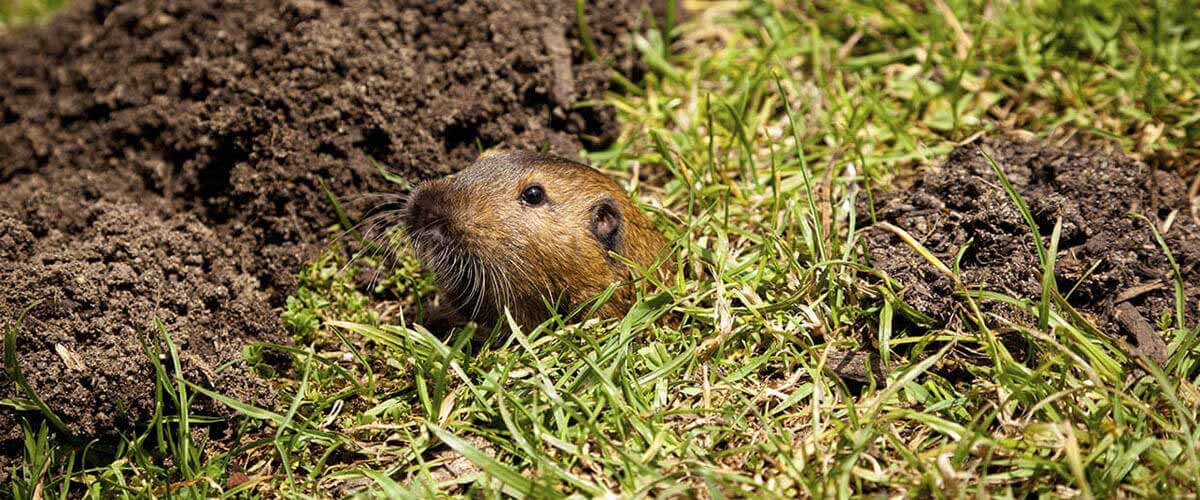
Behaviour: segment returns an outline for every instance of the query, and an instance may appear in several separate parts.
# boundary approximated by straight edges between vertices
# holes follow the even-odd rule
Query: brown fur
[[[442,296],[463,316],[490,325],[502,319],[505,307],[523,327],[531,327],[549,318],[548,302],[563,312],[594,298],[612,284],[629,281],[634,271],[607,253],[604,244],[591,228],[600,203],[616,208],[620,221],[612,251],[648,271],[664,251],[665,239],[615,182],[588,166],[547,155],[525,152],[486,152],[473,165],[453,176],[424,183],[411,193],[405,217],[413,246],[428,269],[434,273]],[[630,286],[622,286],[597,313],[604,318],[624,314],[634,297]],[[543,187],[546,202],[533,207],[521,201],[521,193],[534,183]]]

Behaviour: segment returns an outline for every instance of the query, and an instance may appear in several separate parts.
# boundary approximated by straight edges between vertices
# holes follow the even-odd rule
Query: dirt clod
[[[300,264],[323,246],[334,212],[324,190],[341,198],[390,189],[379,172],[384,167],[411,181],[447,173],[466,165],[482,146],[510,145],[574,155],[586,144],[610,141],[617,128],[611,108],[582,105],[599,99],[609,86],[609,64],[628,71],[633,60],[624,42],[645,9],[646,0],[588,1],[589,32],[601,60],[584,53],[573,3],[554,0],[429,0],[318,2],[303,0],[215,1],[81,0],[43,27],[14,31],[0,38],[0,246],[0,327],[15,327],[21,312],[32,305],[17,337],[19,365],[35,391],[78,437],[105,435],[143,422],[152,410],[153,377],[145,347],[161,340],[157,321],[172,335],[188,378],[249,401],[270,391],[241,368],[217,371],[252,341],[284,342],[287,338],[273,310],[290,291]],[[0,407],[0,437],[18,437],[17,412],[7,405]],[[0,376],[0,399],[23,397],[6,374]]]
[[[1175,173],[1156,170],[1122,155],[1075,145],[1059,146],[998,136],[956,148],[940,166],[921,173],[909,188],[884,195],[877,206],[877,219],[903,228],[948,265],[965,245],[961,266],[962,280],[968,288],[1004,293],[1016,298],[1040,298],[1042,273],[1030,229],[981,151],[993,157],[1026,203],[1048,249],[1054,225],[1061,220],[1062,227],[1055,268],[1058,290],[1069,295],[1068,301],[1098,327],[1127,336],[1141,354],[1161,362],[1166,350],[1157,328],[1160,318],[1174,318],[1176,277],[1166,253],[1156,241],[1152,226],[1162,233],[1185,283],[1187,318],[1196,318],[1198,291],[1193,284],[1200,283],[1200,230],[1191,215],[1186,183]],[[938,323],[950,322],[958,306],[953,282],[940,274],[894,233],[871,227],[864,234],[874,264],[904,285],[903,298],[909,304]],[[1016,321],[1024,320],[996,303],[985,302],[985,306]]]

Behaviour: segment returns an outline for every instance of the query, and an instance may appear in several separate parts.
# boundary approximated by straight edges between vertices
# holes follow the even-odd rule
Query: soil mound
[[[217,387],[244,400],[264,403],[264,387],[257,379],[217,371],[218,366],[241,359],[241,348],[249,339],[278,343],[286,341],[274,313],[266,306],[256,279],[225,252],[218,236],[190,215],[161,220],[150,216],[136,206],[101,201],[87,207],[77,220],[61,225],[40,219],[39,214],[0,212],[0,255],[20,255],[22,260],[0,263],[0,280],[6,292],[0,300],[0,315],[15,319],[27,310],[17,338],[21,372],[43,401],[69,425],[73,435],[91,436],[114,429],[130,429],[152,416],[154,400],[153,365],[146,349],[169,353],[156,322],[160,322],[180,352],[180,360],[189,380]],[[0,412],[0,428],[7,439],[20,438],[11,414]],[[4,398],[26,398],[25,393],[8,383],[0,392]],[[47,234],[37,242],[35,234]]]
[[[1056,265],[1059,291],[1075,290],[1067,300],[1103,330],[1126,333],[1141,350],[1153,350],[1146,335],[1164,314],[1173,317],[1175,276],[1166,254],[1156,242],[1151,223],[1162,233],[1180,269],[1186,287],[1188,320],[1197,318],[1197,291],[1194,284],[1200,282],[1200,229],[1192,211],[1185,182],[1175,173],[1156,170],[1126,157],[1078,146],[1063,147],[1011,138],[990,138],[954,149],[942,165],[919,174],[910,189],[885,194],[878,207],[877,218],[904,229],[946,263],[951,263],[959,249],[970,242],[961,262],[962,278],[967,287],[1006,293],[1017,298],[1040,298],[1042,270],[1035,251],[1030,229],[980,150],[987,152],[996,161],[1029,208],[1047,247],[1056,221],[1063,220]],[[956,306],[953,283],[938,273],[894,234],[874,226],[866,232],[866,242],[875,265],[904,285],[903,297],[910,305],[939,322],[950,321]]]
[[[471,161],[478,148],[503,144],[575,155],[584,144],[610,141],[617,129],[612,109],[590,105],[608,88],[610,67],[631,68],[623,37],[638,24],[648,0],[604,0],[587,3],[589,45],[580,37],[574,3],[555,0],[427,0],[319,2],[308,0],[81,1],[46,25],[0,37],[0,257],[0,327],[13,327],[21,311],[36,303],[20,327],[18,364],[35,391],[78,437],[102,435],[144,420],[152,408],[153,379],[143,345],[158,338],[153,322],[161,320],[181,348],[185,371],[234,395],[252,399],[262,386],[251,378],[214,372],[218,365],[236,359],[248,341],[282,341],[286,336],[271,309],[289,292],[299,265],[321,246],[334,215],[324,190],[344,199],[360,193],[392,189],[381,180],[380,165],[412,181],[450,172]],[[0,408],[0,434],[10,438],[18,432],[12,407]],[[0,384],[0,400],[23,396],[5,373]]]

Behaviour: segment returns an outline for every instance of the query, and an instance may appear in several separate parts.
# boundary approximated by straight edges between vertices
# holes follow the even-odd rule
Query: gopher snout
[[[444,193],[440,190],[427,185],[423,185],[414,190],[409,199],[406,208],[405,224],[410,237],[416,240],[427,240],[432,243],[444,243],[449,236],[452,211],[446,202]]]

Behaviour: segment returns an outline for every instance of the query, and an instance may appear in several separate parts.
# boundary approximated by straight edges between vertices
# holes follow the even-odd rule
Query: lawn
[[[604,496],[795,497],[908,496],[1194,497],[1200,489],[1200,328],[1197,317],[1162,328],[1176,362],[1164,369],[1115,354],[1116,372],[1098,371],[1097,334],[1055,306],[1045,327],[1024,329],[1036,356],[1014,357],[996,345],[993,330],[1007,320],[977,309],[964,294],[956,320],[929,329],[901,319],[910,306],[863,252],[861,233],[877,195],[977,135],[1017,130],[1048,138],[1080,137],[1109,141],[1151,165],[1195,177],[1200,160],[1200,13],[1193,2],[976,2],[790,1],[687,1],[692,13],[675,25],[654,26],[636,36],[636,48],[649,72],[637,82],[622,78],[607,100],[619,112],[624,131],[609,149],[585,152],[591,163],[620,179],[672,242],[676,266],[672,280],[650,284],[625,318],[605,321],[557,318],[533,330],[458,331],[446,339],[433,335],[401,312],[435,294],[411,255],[394,262],[355,254],[346,237],[299,273],[301,286],[281,313],[296,346],[259,346],[246,353],[253,360],[272,350],[292,357],[289,369],[260,368],[281,391],[276,408],[252,407],[159,372],[162,413],[149,428],[102,452],[57,441],[47,423],[26,429],[25,459],[6,487],[16,496],[317,496]],[[213,420],[180,404],[198,397],[214,397],[243,415],[229,425],[237,446],[210,441],[196,429]],[[848,380],[832,369],[830,360],[864,350],[877,351],[891,370],[866,382]],[[37,18],[44,8],[0,1],[0,21]],[[941,368],[966,351],[974,361],[953,377]]]

